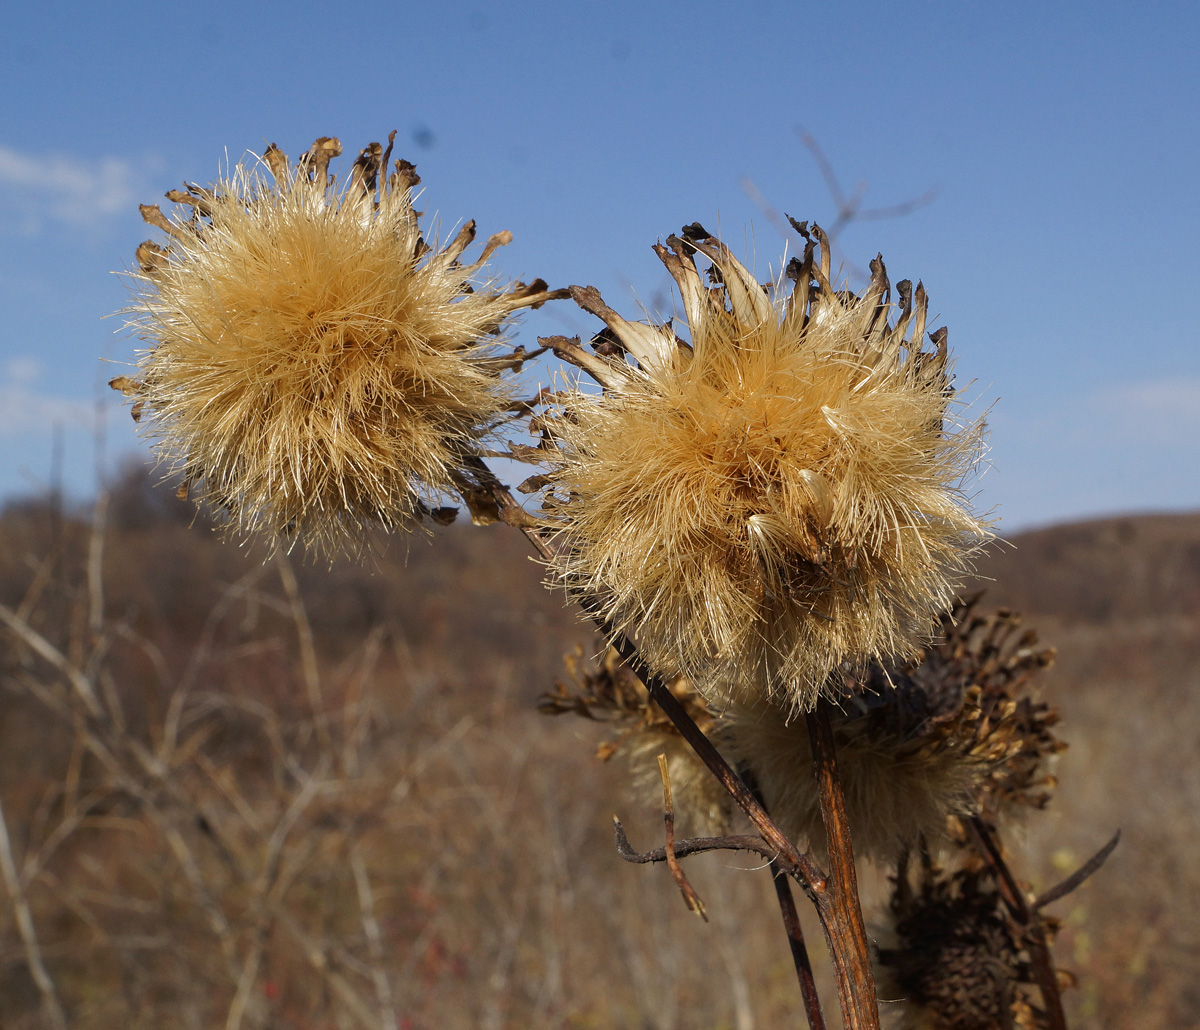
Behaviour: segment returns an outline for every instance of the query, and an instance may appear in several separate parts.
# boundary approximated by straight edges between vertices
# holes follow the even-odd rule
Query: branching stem
[[[774,855],[775,866],[796,879],[816,908],[835,967],[845,1030],[879,1030],[879,1016],[851,849],[827,708],[821,707],[810,718],[815,768],[820,788],[822,810],[834,868],[829,877],[819,869],[809,852],[801,852],[785,835],[737,773],[705,735],[666,684],[643,660],[633,643],[604,619],[597,603],[585,600],[581,605],[620,655],[627,668],[643,682],[650,696],[750,820]],[[520,530],[543,558],[551,559],[556,555],[548,534],[535,523],[479,457],[468,461],[484,490],[492,495],[500,520]]]

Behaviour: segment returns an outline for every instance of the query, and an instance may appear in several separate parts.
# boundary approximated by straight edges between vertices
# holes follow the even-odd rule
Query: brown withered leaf
[[[121,375],[110,380],[108,385],[113,389],[122,393],[123,395],[136,397],[141,393],[142,385],[139,381],[128,376]]]

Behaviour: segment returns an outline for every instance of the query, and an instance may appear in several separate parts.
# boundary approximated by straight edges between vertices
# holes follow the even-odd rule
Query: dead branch
[[[666,862],[689,910],[697,914],[707,923],[708,917],[703,902],[686,877],[675,853],[674,809],[667,761],[665,754],[658,754],[657,759],[663,784],[664,802],[665,852]]]
[[[41,996],[43,1012],[52,1026],[65,1029],[68,1024],[54,983],[43,960],[42,953],[27,895],[17,871],[3,808],[0,804],[0,873],[3,877],[14,913],[30,973]]]
[[[749,851],[757,854],[770,862],[776,855],[763,843],[762,838],[754,835],[731,835],[729,836],[692,838],[675,841],[673,850],[677,859],[718,850]],[[617,851],[621,858],[633,864],[650,864],[668,861],[666,846],[658,847],[645,852],[638,852],[632,847],[625,830],[619,819],[615,815],[613,819]]]
[[[1055,886],[1045,891],[1032,902],[1031,907],[1035,912],[1073,892],[1102,867],[1119,843],[1122,831],[1118,830],[1104,846],[1075,872]]]

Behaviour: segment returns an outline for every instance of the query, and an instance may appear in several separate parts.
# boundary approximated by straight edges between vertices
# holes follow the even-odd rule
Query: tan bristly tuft
[[[512,235],[496,234],[473,265],[457,260],[476,235],[471,221],[439,252],[423,242],[412,202],[418,178],[412,165],[399,161],[387,175],[391,146],[369,145],[352,166],[348,183],[337,189],[326,168],[342,150],[336,138],[321,138],[294,168],[273,144],[256,167],[241,167],[209,189],[191,186],[166,196],[184,206],[169,218],[148,205],[142,215],[165,234],[164,246],[148,242],[139,247],[130,325],[152,346],[140,356],[138,377],[120,377],[113,384],[136,399],[135,409],[164,459],[198,495],[226,512],[233,531],[262,535],[279,547],[300,539],[326,552],[361,546],[367,527],[410,528],[445,494],[471,485],[465,460],[503,416],[514,395],[504,370],[520,364],[520,354],[505,354],[494,337],[512,311],[550,299],[543,282],[500,291],[479,279],[485,258]]]
[[[936,844],[946,840],[948,816],[973,812],[973,787],[984,771],[962,748],[926,746],[890,733],[874,735],[859,721],[835,719],[834,732],[839,772],[856,855],[889,864],[904,846],[915,846],[921,839]],[[812,756],[804,718],[790,719],[774,705],[762,704],[752,710],[734,705],[726,717],[726,757],[753,774],[770,813],[789,838],[820,853],[826,846],[819,794],[813,781]]]
[[[1049,766],[1064,746],[1052,733],[1058,714],[1033,696],[1030,680],[1052,662],[1053,650],[1036,647],[1036,635],[1020,628],[1020,618],[1004,610],[987,616],[976,611],[977,597],[944,614],[942,636],[926,648],[919,661],[887,669],[872,665],[832,719],[839,771],[856,854],[890,864],[902,850],[943,844],[962,836],[959,819],[976,815],[990,822],[1010,818],[1022,807],[1045,807],[1054,783]],[[753,774],[770,812],[791,839],[824,848],[824,830],[805,721],[768,702],[732,707],[720,722],[727,757]]]
[[[547,525],[561,530],[563,549],[554,569],[574,597],[599,599],[605,619],[636,639],[638,647],[663,673],[685,675],[712,702],[772,700],[790,712],[810,709],[822,691],[840,692],[837,671],[875,659],[914,654],[950,601],[987,526],[969,510],[959,486],[981,451],[981,426],[946,429],[953,398],[944,330],[933,335],[934,351],[922,351],[927,303],[923,288],[900,283],[895,306],[881,260],[864,295],[856,297],[831,289],[826,245],[815,263],[816,241],[787,270],[796,288],[786,297],[782,281],[766,292],[720,242],[695,225],[656,249],[680,287],[691,344],[663,328],[627,322],[605,305],[594,289],[572,288],[576,300],[610,327],[595,355],[562,340],[557,352],[588,370],[606,389],[600,398],[580,393],[567,399],[561,417],[545,421],[558,445],[543,509]],[[699,250],[711,260],[714,289],[703,284],[693,257]]]

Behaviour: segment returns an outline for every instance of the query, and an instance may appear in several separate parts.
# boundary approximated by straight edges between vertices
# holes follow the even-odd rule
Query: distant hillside
[[[1126,516],[1066,524],[1019,534],[1007,545],[996,545],[980,564],[979,572],[995,582],[987,584],[990,598],[1025,612],[1052,615],[1066,620],[1100,624],[1110,621],[1200,614],[1200,513]]]

